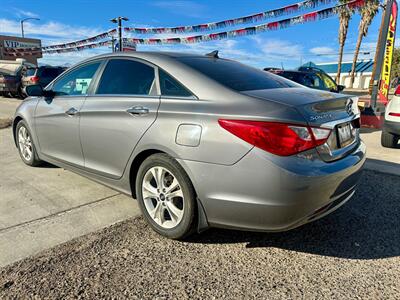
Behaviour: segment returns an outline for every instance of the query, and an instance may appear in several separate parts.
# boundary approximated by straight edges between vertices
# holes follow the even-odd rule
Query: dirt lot
[[[289,232],[272,234],[241,232],[222,230],[210,230],[185,242],[167,240],[153,233],[140,217],[123,222],[96,233],[87,235],[0,270],[0,298],[115,298],[128,297],[132,299],[154,298],[158,299],[185,298],[250,298],[319,299],[323,298],[338,299],[400,299],[400,208],[399,204],[400,186],[398,177],[365,170],[360,189],[353,199],[336,212],[318,221]]]

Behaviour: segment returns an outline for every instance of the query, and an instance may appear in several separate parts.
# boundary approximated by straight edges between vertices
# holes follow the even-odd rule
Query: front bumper
[[[195,189],[203,206],[209,226],[262,231],[285,231],[319,218],[331,212],[350,199],[354,192],[361,174],[362,167],[365,161],[365,146],[361,141],[348,156],[337,161],[327,163],[319,159],[315,150],[292,157],[277,157],[259,149],[254,148],[236,164],[227,166],[179,160],[193,181]]]
[[[399,122],[390,121],[386,120],[384,121],[383,130],[392,134],[399,135],[400,137],[400,119],[399,117]]]

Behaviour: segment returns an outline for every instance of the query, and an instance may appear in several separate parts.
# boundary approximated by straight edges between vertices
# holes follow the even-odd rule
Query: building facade
[[[368,89],[372,75],[372,71],[374,62],[373,60],[361,60],[357,62],[356,67],[355,78],[353,88],[356,89]],[[314,67],[316,67],[322,70],[329,75],[336,81],[338,67],[338,63],[320,63],[316,64],[309,62],[303,66],[309,66],[310,64]],[[352,62],[342,62],[341,69],[341,73],[340,80],[338,84],[346,86],[346,88],[350,88],[350,75],[352,67]]]
[[[16,49],[33,48],[41,48],[41,40],[39,39],[25,38],[12,36],[8,36],[0,35],[0,60],[13,60],[13,61],[17,58],[23,58],[28,62],[36,65],[38,64],[37,60],[42,57],[41,51],[22,53],[18,53],[18,56],[12,55],[14,52],[8,50]]]

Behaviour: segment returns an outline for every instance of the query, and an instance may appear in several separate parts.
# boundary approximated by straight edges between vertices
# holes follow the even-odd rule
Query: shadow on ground
[[[41,168],[50,168],[48,169],[53,168],[61,168],[57,166],[47,162],[43,162],[38,166],[36,167]]]
[[[335,212],[324,218],[287,232],[275,233],[256,233],[217,229],[212,229],[200,235],[194,236],[190,241],[194,243],[204,243],[208,244],[221,243],[246,243],[247,248],[266,247],[274,247],[283,249],[327,256],[354,259],[375,259],[400,256],[400,178],[396,176],[386,175],[382,173],[370,171],[364,171],[359,188],[354,197]]]

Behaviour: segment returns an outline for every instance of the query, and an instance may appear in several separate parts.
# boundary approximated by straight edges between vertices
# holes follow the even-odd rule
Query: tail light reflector
[[[30,81],[31,79],[31,82],[36,83],[38,83],[40,79],[38,76],[35,76],[31,77]]]
[[[389,116],[393,116],[400,117],[400,113],[391,112],[390,111]]]
[[[395,90],[394,94],[395,96],[399,96],[400,94],[400,86],[399,84]]]
[[[232,120],[220,119],[219,122],[220,126],[241,139],[261,149],[280,156],[290,156],[306,150],[314,148],[325,143],[331,133],[330,129],[319,128],[276,122],[249,121],[245,120]]]

